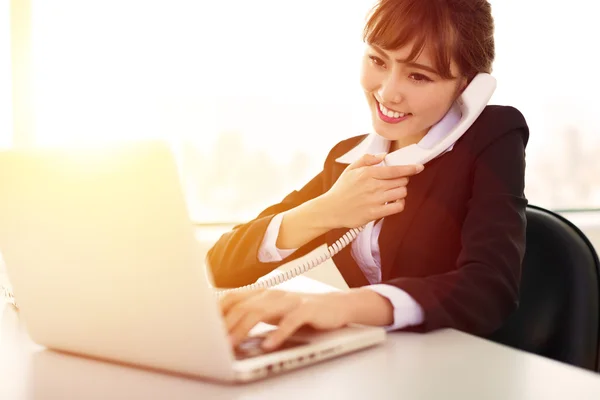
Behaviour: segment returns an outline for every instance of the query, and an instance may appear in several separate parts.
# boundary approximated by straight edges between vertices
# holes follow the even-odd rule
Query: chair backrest
[[[573,365],[600,372],[600,299],[600,267],[597,254],[589,240],[577,227],[561,216],[537,206],[528,206],[527,213],[526,253],[523,264],[519,308],[509,318],[503,327],[492,335],[490,339],[507,345]]]

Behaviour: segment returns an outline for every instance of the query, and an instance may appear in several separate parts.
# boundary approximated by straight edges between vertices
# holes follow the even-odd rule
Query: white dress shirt
[[[424,313],[422,307],[405,291],[392,285],[381,284],[381,267],[380,252],[378,240],[383,222],[383,219],[376,223],[370,221],[351,244],[351,255],[363,272],[370,284],[364,288],[372,290],[385,297],[391,302],[394,310],[394,321],[392,325],[385,327],[388,331],[421,324],[424,320]],[[273,262],[282,261],[298,249],[278,249],[276,243],[284,213],[280,213],[273,218],[267,229],[259,251],[259,262]],[[365,154],[377,154],[389,151],[390,141],[375,133],[372,133],[354,148],[336,160],[336,162],[347,164],[354,162]],[[453,106],[445,117],[432,127],[417,145],[428,148],[440,141],[461,118],[461,112],[457,106]],[[443,154],[453,149],[453,143]]]

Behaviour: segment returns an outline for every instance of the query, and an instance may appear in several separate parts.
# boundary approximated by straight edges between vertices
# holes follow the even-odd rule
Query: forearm
[[[286,212],[283,218],[276,243],[277,248],[282,249],[293,249],[301,247],[316,238],[337,227],[332,215],[328,201],[323,195],[304,203]]]

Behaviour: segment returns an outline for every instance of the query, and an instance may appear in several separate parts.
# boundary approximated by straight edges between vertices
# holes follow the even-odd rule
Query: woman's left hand
[[[319,294],[312,294],[289,292],[278,290],[259,290],[233,292],[225,295],[220,302],[221,308],[232,345],[236,345],[246,338],[250,330],[260,322],[278,325],[278,329],[271,331],[263,342],[263,348],[268,349],[273,349],[277,347],[302,326],[307,325],[319,330],[330,330],[340,328],[351,322],[350,308],[344,292],[338,292]]]

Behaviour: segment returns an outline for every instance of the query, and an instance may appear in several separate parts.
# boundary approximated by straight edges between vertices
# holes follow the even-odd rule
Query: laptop
[[[264,324],[257,326],[247,340],[234,349],[230,345],[215,293],[190,220],[176,158],[170,146],[163,141],[142,141],[92,148],[67,149],[45,148],[0,151],[0,248],[23,320],[33,341],[50,349],[159,371],[224,382],[245,382],[259,379],[382,343],[386,336],[384,328],[353,325],[335,331],[321,332],[301,330],[276,351],[264,353],[259,346],[266,332],[275,327]]]

